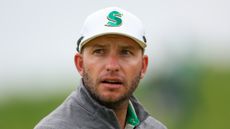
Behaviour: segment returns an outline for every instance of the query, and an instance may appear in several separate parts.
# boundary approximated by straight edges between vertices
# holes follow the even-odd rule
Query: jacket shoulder
[[[148,116],[145,120],[141,122],[141,124],[135,129],[167,129],[167,127],[159,121],[154,118],[150,116]]]
[[[71,94],[62,104],[49,114],[40,121],[34,128],[35,129],[72,129],[73,127],[77,129],[81,129],[81,128],[77,126],[81,125],[78,123],[81,122],[80,116],[82,111],[82,109],[78,107],[79,106],[75,104],[74,99]],[[79,108],[76,108],[77,107]]]

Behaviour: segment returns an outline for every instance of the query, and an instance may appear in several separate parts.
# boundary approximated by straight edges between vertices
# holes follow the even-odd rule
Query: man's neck
[[[127,101],[126,101],[119,105],[120,106],[113,109],[113,110],[115,113],[118,121],[121,128],[122,129],[124,129],[126,124],[126,118],[127,112],[129,101],[128,99]]]

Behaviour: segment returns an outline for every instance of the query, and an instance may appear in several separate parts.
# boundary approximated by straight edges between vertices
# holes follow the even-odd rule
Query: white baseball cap
[[[108,8],[102,9],[98,11],[93,13],[87,17],[80,33],[80,37],[78,40],[77,45],[77,51],[81,52],[82,47],[86,44],[91,40],[97,37],[105,35],[112,34],[122,35],[130,38],[137,42],[143,49],[146,47],[146,41],[144,28],[142,23],[141,20],[134,15],[127,11],[117,7],[110,7]]]

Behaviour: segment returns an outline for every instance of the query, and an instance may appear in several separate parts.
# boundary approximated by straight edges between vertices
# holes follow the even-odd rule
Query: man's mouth
[[[104,87],[111,88],[118,88],[122,86],[123,84],[123,82],[119,79],[103,79],[101,82]]]
[[[104,80],[101,82],[105,84],[118,85],[122,85],[123,84],[122,81],[118,80]]]

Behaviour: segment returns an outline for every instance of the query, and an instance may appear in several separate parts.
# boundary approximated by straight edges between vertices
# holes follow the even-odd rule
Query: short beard
[[[141,74],[139,74],[132,80],[130,88],[128,92],[129,93],[124,94],[117,99],[118,100],[113,101],[109,101],[103,100],[103,97],[98,93],[97,93],[96,89],[96,85],[93,81],[93,80],[85,70],[84,69],[83,76],[83,82],[85,87],[88,91],[89,93],[92,97],[94,99],[102,105],[108,108],[115,109],[121,105],[126,102],[128,102],[129,98],[133,95],[133,93],[137,87],[141,78]]]

